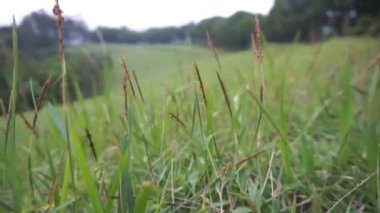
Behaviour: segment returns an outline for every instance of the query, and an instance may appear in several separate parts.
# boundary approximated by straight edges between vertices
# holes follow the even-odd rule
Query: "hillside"
[[[251,50],[233,52],[217,50],[221,69],[211,51],[201,47],[168,45],[128,45],[112,44],[105,46],[111,54],[115,65],[108,77],[112,80],[112,89],[103,95],[69,104],[65,116],[61,105],[53,106],[47,101],[39,113],[35,133],[25,123],[33,121],[34,111],[24,112],[25,118],[17,115],[15,128],[11,132],[9,147],[0,153],[0,208],[11,212],[14,208],[26,211],[50,210],[109,211],[116,208],[141,209],[149,208],[162,212],[185,211],[202,212],[228,210],[239,212],[321,211],[332,210],[338,212],[364,210],[374,213],[378,208],[378,178],[379,138],[380,104],[379,67],[380,41],[368,38],[340,38],[310,45],[304,44],[283,45],[273,44],[264,47],[264,59],[262,67]],[[133,77],[130,82],[124,82],[120,64],[120,56],[124,56],[130,73],[135,70],[141,91]],[[100,45],[76,47],[68,51],[104,50]],[[6,118],[0,118],[0,141],[5,141]],[[199,66],[199,77],[195,70],[193,62]],[[128,94],[123,94],[123,83]]]

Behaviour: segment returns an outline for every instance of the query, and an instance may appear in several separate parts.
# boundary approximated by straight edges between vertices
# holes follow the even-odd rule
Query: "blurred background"
[[[73,100],[75,91],[80,89],[85,97],[100,94],[107,89],[107,85],[104,71],[113,69],[113,63],[110,54],[104,51],[74,51],[76,46],[98,43],[122,43],[134,45],[168,44],[177,45],[192,45],[205,46],[207,42],[206,32],[209,32],[216,47],[229,51],[248,49],[251,44],[251,37],[255,14],[259,17],[264,37],[270,42],[284,43],[293,41],[313,43],[340,36],[369,36],[376,37],[380,36],[380,0],[297,0],[253,1],[191,1],[180,3],[176,1],[142,1],[132,3],[114,0],[104,1],[68,1],[61,1],[61,5],[65,19],[64,27],[65,45],[69,48],[67,52],[68,68],[71,72],[69,76],[69,90]],[[49,99],[60,101],[59,83],[59,62],[57,58],[57,37],[55,21],[52,12],[54,1],[39,0],[41,1],[13,1],[0,9],[0,104],[7,106],[11,88],[12,54],[12,29],[11,24],[12,14],[16,14],[20,61],[20,99],[24,104],[19,105],[21,110],[27,109],[33,106],[33,91],[38,92],[46,80],[50,77],[54,80],[53,88],[49,90]]]

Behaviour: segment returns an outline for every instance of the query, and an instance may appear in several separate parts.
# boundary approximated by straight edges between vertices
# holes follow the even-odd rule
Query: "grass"
[[[0,154],[0,211],[40,211],[137,212],[194,212],[224,211],[239,212],[306,212],[380,211],[379,148],[380,95],[379,78],[379,61],[373,62],[379,54],[380,41],[368,38],[339,38],[316,44],[264,44],[264,59],[261,67],[251,50],[236,52],[223,52],[199,47],[171,45],[106,45],[115,60],[116,70],[107,74],[113,83],[112,89],[105,95],[66,104],[66,115],[62,112],[63,106],[47,105],[39,111],[35,133],[29,130],[19,116],[9,115],[14,121],[12,144],[16,146],[12,155]],[[104,46],[90,45],[69,50],[94,50],[103,51]],[[121,70],[120,57],[124,57],[128,73],[127,79]],[[264,102],[260,97],[260,85],[264,84],[265,79]],[[5,130],[7,118],[0,118],[0,128]],[[26,119],[33,119],[35,111],[25,113]]]

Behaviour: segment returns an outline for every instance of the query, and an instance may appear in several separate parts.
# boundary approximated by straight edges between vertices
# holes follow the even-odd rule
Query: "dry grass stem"
[[[93,155],[96,161],[98,160],[97,155],[95,148],[94,142],[93,142],[91,133],[90,132],[86,127],[85,131],[86,133],[86,137],[89,143],[90,148]]]
[[[233,116],[232,109],[230,101],[229,96],[226,89],[223,81],[221,77],[218,72],[216,72],[218,79],[219,82],[224,96],[225,101],[227,105],[229,112],[229,113],[231,120],[233,120]]]
[[[376,171],[372,173],[367,177],[364,179],[348,192],[332,205],[327,211],[327,213],[333,212],[332,211],[333,209],[348,196],[351,194],[366,183],[372,178],[379,173],[379,170]]]
[[[33,132],[33,128],[31,124],[25,116],[23,112],[20,112],[19,114],[21,118],[24,122],[27,127],[27,128]]]
[[[7,112],[6,106],[5,105],[3,99],[0,98],[0,105],[1,113],[2,115],[7,116],[8,113]]]
[[[356,87],[360,89],[361,90],[363,90],[370,75],[368,75],[366,74],[368,70],[369,70],[378,64],[380,64],[380,54],[378,54],[374,57],[373,57],[363,70],[362,69],[358,75],[357,79],[355,80],[356,84]]]
[[[62,81],[62,85],[61,83],[62,89],[62,99],[64,107],[66,110],[67,94],[67,74],[65,58],[64,49],[64,35],[63,24],[64,20],[63,15],[62,17],[63,12],[60,7],[59,2],[58,0],[54,1],[56,2],[54,8],[53,7],[53,12],[55,16],[55,20],[58,34],[58,44],[59,56],[61,61]]]
[[[36,103],[36,110],[33,118],[32,125],[33,130],[35,129],[38,116],[38,114],[42,106],[42,103],[48,88],[50,86],[51,82],[51,77],[49,77],[45,82],[43,85]]]
[[[122,68],[124,71],[124,75],[126,75],[126,79],[127,79],[131,89],[133,97],[136,98],[136,96],[134,88],[129,72],[128,68],[126,64],[125,59],[123,56],[121,61],[122,65],[121,63],[122,67]]]
[[[242,164],[254,158],[255,158],[263,153],[264,153],[264,151],[260,151],[260,152],[254,154],[250,156],[243,159],[234,165],[237,167],[241,166]]]
[[[136,74],[134,70],[132,72],[137,88],[141,99],[144,104],[145,102],[141,88]]]
[[[186,125],[185,124],[178,116],[171,112],[169,112],[169,113],[173,119],[177,121],[184,129],[186,129]]]
[[[61,158],[58,168],[58,172],[53,182],[48,195],[46,201],[48,205],[48,209],[50,209],[54,196],[54,194],[56,190],[59,183],[60,177],[61,177],[61,173],[63,170],[64,163],[66,162],[66,157],[67,153],[65,150],[64,153]]]

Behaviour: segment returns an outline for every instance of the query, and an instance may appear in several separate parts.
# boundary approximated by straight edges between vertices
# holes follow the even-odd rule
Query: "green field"
[[[20,116],[16,116],[16,126],[9,131],[8,147],[1,152],[0,171],[0,211],[26,212],[43,210],[69,212],[75,211],[98,212],[141,212],[145,210],[152,212],[231,212],[349,212],[356,211],[375,212],[380,210],[380,175],[379,171],[380,147],[380,41],[369,38],[340,38],[314,44],[264,44],[264,62],[259,64],[252,50],[233,52],[217,50],[220,66],[211,50],[203,47],[171,45],[116,45],[75,47],[74,49],[111,52],[115,66],[107,74],[112,84],[111,89],[101,96],[69,104],[65,114],[62,107],[49,104],[48,99],[39,113],[35,133],[31,131]],[[141,90],[140,95],[135,79],[131,77],[132,87],[128,81],[127,101],[123,93],[123,76],[119,66],[123,55],[131,75],[135,71]],[[5,141],[7,118],[0,118],[0,141]],[[193,63],[197,63],[202,81],[202,90]],[[35,112],[24,113],[31,122]],[[260,101],[260,87],[264,84],[264,89]]]

